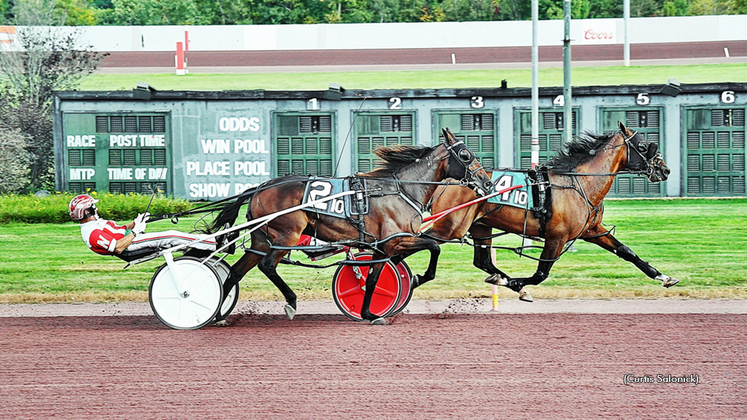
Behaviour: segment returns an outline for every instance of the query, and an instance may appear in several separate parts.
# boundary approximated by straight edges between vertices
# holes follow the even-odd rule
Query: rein
[[[553,174],[565,176],[606,176],[629,175],[647,175],[647,171],[638,170],[638,171],[627,170],[623,170],[615,173],[591,173],[569,172],[557,172],[553,171]]]
[[[451,213],[479,202],[487,200],[490,198],[509,192],[515,189],[523,188],[525,185],[515,185],[472,200],[452,208],[447,209],[427,217],[423,219],[423,224],[421,227],[420,231],[426,230],[437,221]]]

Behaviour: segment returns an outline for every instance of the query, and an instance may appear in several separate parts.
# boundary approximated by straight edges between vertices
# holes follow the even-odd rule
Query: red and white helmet
[[[86,215],[86,211],[99,201],[91,196],[86,194],[82,194],[75,197],[70,201],[69,206],[69,214],[72,220],[78,221],[84,219]]]

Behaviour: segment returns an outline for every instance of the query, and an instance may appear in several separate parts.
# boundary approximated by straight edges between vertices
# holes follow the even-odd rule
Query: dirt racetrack
[[[0,373],[3,402],[0,406],[1,419],[139,419],[354,418],[433,419],[654,418],[747,419],[747,354],[744,350],[747,314],[589,314],[567,313],[502,314],[400,314],[384,327],[350,321],[340,314],[299,314],[292,322],[273,314],[231,315],[229,327],[208,327],[193,331],[177,331],[166,328],[153,316],[21,317],[1,318],[0,337]]]
[[[434,48],[411,49],[282,50],[274,51],[189,51],[188,56],[190,69],[208,68],[233,67],[236,72],[246,71],[253,67],[265,68],[269,72],[274,67],[288,66],[297,67],[296,71],[306,71],[307,67],[319,66],[332,67],[325,71],[335,71],[333,67],[398,65],[413,66],[452,64],[452,55],[459,64],[491,63],[498,69],[509,63],[523,63],[525,68],[531,65],[531,46],[514,47]],[[653,60],[660,63],[678,59],[698,59],[692,64],[700,64],[724,59],[725,47],[729,52],[729,58],[724,62],[741,61],[747,54],[747,40],[733,41],[633,44],[630,50],[631,60],[635,62]],[[174,65],[174,51],[142,51],[120,52],[112,51],[101,63],[101,69],[123,68],[125,73],[132,72],[132,68],[151,68],[156,67],[172,69]],[[599,45],[573,45],[573,59],[576,65],[585,62],[606,62],[621,66],[623,54],[623,44]],[[562,45],[539,47],[539,61],[545,63],[555,62],[562,64],[563,56]]]

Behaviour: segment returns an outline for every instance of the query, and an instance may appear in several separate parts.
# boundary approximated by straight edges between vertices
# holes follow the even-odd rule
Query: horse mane
[[[595,155],[597,151],[606,145],[617,134],[614,132],[603,134],[595,134],[587,131],[582,134],[572,141],[567,143],[559,150],[557,155],[547,162],[547,166],[552,169],[559,171],[571,171],[581,164],[590,159]]]
[[[384,173],[394,173],[405,166],[425,157],[434,149],[434,147],[399,145],[392,145],[392,146],[376,148],[373,152],[384,161],[382,166],[366,174],[367,175],[375,176]]]

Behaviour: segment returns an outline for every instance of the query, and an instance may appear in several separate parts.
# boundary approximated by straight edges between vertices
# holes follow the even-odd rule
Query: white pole
[[[492,311],[498,311],[499,302],[498,293],[498,287],[496,284],[492,284],[491,290],[492,296]],[[496,264],[496,251],[495,249],[491,247],[491,256],[492,262],[495,267]]]
[[[538,0],[532,0],[532,47],[531,51],[532,61],[532,77],[531,100],[531,167],[534,168],[539,164],[539,106],[538,101],[539,93],[538,58],[539,60],[538,45]],[[530,246],[532,241],[526,238],[523,241],[523,246]]]
[[[570,37],[571,15],[571,0],[564,0],[564,46],[563,51],[564,67],[564,125],[565,141],[569,143],[572,139],[572,102],[571,65],[571,41]]]
[[[531,110],[531,163],[533,168],[539,163],[539,120],[538,89],[538,34],[538,0],[532,0],[532,48],[531,52],[532,66]]]
[[[630,9],[630,0],[623,0],[624,24],[624,66],[630,66],[630,46],[629,31]]]

